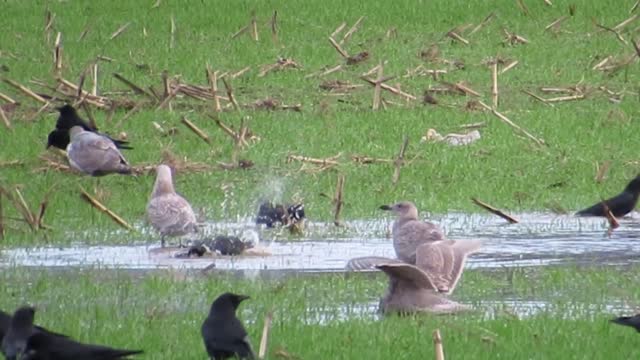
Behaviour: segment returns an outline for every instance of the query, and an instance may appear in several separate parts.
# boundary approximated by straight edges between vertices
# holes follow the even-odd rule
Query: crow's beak
[[[392,210],[392,207],[388,205],[383,205],[378,208],[381,210],[389,211]]]
[[[241,302],[245,300],[250,299],[250,296],[246,295],[239,295],[238,297]]]

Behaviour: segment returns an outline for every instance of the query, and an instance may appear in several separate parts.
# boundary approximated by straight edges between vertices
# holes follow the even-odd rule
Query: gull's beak
[[[383,205],[378,208],[381,210],[389,211],[392,210],[392,207],[388,205]]]

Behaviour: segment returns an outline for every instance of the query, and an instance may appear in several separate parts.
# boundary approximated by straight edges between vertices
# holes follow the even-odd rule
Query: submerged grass
[[[206,276],[171,272],[135,273],[86,269],[79,272],[19,269],[5,269],[0,276],[7,292],[0,299],[0,308],[10,311],[25,302],[38,306],[37,322],[82,340],[144,350],[152,359],[203,358],[205,354],[198,328],[207,313],[211,301],[222,292],[229,291],[250,295],[251,299],[242,305],[240,312],[257,349],[265,313],[273,310],[274,318],[270,335],[268,358],[322,359],[333,358],[348,359],[433,358],[432,330],[441,329],[447,358],[496,359],[545,359],[552,358],[577,359],[634,358],[640,354],[636,346],[637,336],[633,330],[610,324],[608,319],[629,311],[615,305],[640,296],[635,286],[640,276],[640,268],[576,268],[572,266],[524,269],[515,274],[503,271],[468,271],[454,297],[475,307],[475,311],[454,316],[379,317],[375,312],[375,304],[386,287],[386,279],[382,274],[328,275],[316,275],[267,280],[249,280],[221,274]],[[507,299],[538,301],[531,308],[517,310]]]
[[[639,169],[633,134],[638,132],[637,61],[610,76],[591,67],[608,55],[634,54],[632,46],[620,43],[611,32],[596,30],[593,20],[611,27],[627,18],[633,1],[574,1],[576,13],[563,22],[558,31],[543,31],[545,26],[569,11],[565,6],[530,3],[526,16],[514,1],[503,0],[489,3],[460,1],[400,2],[364,5],[339,1],[316,3],[296,1],[159,3],[158,8],[138,2],[9,2],[3,5],[4,19],[0,27],[6,38],[0,45],[1,75],[38,89],[28,81],[37,78],[53,84],[51,53],[56,32],[62,33],[64,56],[62,75],[75,83],[88,64],[101,55],[114,60],[100,62],[99,92],[127,89],[110,75],[117,71],[141,86],[159,86],[163,69],[190,83],[206,84],[205,67],[234,72],[251,65],[251,71],[233,81],[239,103],[246,104],[269,96],[288,104],[302,103],[303,112],[250,110],[223,113],[222,120],[238,127],[241,117],[250,116],[250,129],[262,139],[239,155],[256,163],[253,169],[177,175],[177,188],[211,220],[253,214],[260,198],[304,200],[310,218],[331,220],[332,203],[320,193],[332,194],[338,173],[346,174],[344,218],[372,217],[380,204],[400,199],[413,199],[420,208],[442,213],[451,210],[480,211],[469,202],[470,195],[511,210],[545,209],[550,203],[574,210],[620,190]],[[57,114],[48,111],[28,123],[38,106],[3,82],[0,90],[23,103],[11,116],[13,131],[0,126],[1,147],[0,162],[19,160],[23,165],[2,168],[0,182],[6,186],[20,185],[33,208],[53,186],[45,221],[55,229],[47,239],[58,244],[69,241],[64,229],[113,229],[112,221],[90,209],[78,196],[78,184],[93,190],[96,180],[54,171],[34,172]],[[444,104],[455,104],[457,108],[421,105],[419,101],[377,112],[371,111],[372,88],[367,86],[350,96],[336,97],[317,88],[325,80],[347,80],[361,85],[358,75],[384,60],[385,74],[400,76],[419,65],[450,71],[442,78],[448,82],[464,81],[481,93],[483,101],[490,103],[490,71],[484,61],[496,57],[520,61],[518,66],[499,77],[500,111],[547,143],[539,148],[489,114],[463,110],[469,98],[436,95]],[[110,123],[106,112],[93,111],[101,130],[114,134],[126,133],[135,150],[124,153],[132,164],[161,162],[161,150],[168,148],[179,157],[213,165],[230,159],[234,146],[206,115],[209,104],[176,100],[175,111],[143,109],[117,127],[126,111],[117,109]],[[153,176],[133,178],[112,176],[101,179],[98,190],[106,205],[131,222],[142,220]],[[341,62],[326,38],[343,20],[352,25],[361,15],[366,17],[360,28],[344,46],[350,54],[367,50],[371,60],[323,78],[305,76]],[[459,125],[485,121],[480,142],[458,148],[418,141],[429,127],[444,133],[460,131]],[[576,86],[584,87],[588,99],[547,106],[520,92],[524,89],[535,91],[541,86]],[[353,154],[392,159],[397,153],[404,135],[409,136],[408,165],[404,166],[397,186],[391,184],[393,169],[389,164],[355,165],[349,158]],[[322,172],[301,170],[301,164],[286,161],[290,153],[321,158],[343,153],[338,167]],[[469,23],[478,24],[493,11],[495,19],[469,37],[469,47],[443,36],[453,27]],[[424,75],[394,78],[390,83],[420,97],[425,89],[438,83]],[[281,71],[258,77],[259,66],[275,62],[281,55],[302,63],[302,69]],[[463,71],[444,64],[421,61],[420,51],[436,43],[443,59],[464,61]],[[260,40],[254,43],[246,34],[232,41],[231,35],[247,23],[254,8],[258,17]],[[212,136],[212,146],[205,143],[178,122],[183,114]],[[32,235],[13,230],[27,228],[10,220],[8,243],[31,242]],[[266,24],[275,9],[279,15],[279,45],[273,45]],[[605,183],[593,182],[596,164],[612,162]],[[503,29],[527,38],[527,45],[505,45]],[[47,9],[56,17],[47,43],[43,17]],[[179,133],[164,138],[152,127],[152,120]],[[637,25],[634,21],[620,31],[627,40],[637,35]],[[18,216],[4,201],[4,216],[10,219]],[[175,22],[174,48],[170,47],[170,18]],[[111,34],[128,22],[127,29],[111,41]],[[405,104],[403,100],[384,92],[384,98]],[[605,95],[598,87],[606,87],[619,95]]]

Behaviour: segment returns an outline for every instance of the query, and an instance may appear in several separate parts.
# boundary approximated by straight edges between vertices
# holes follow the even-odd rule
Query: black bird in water
[[[625,187],[624,191],[616,196],[593,205],[576,213],[577,216],[597,216],[606,217],[605,206],[610,210],[614,217],[623,217],[634,209],[638,201],[640,193],[640,175],[635,178]]]
[[[76,109],[67,104],[57,109],[60,113],[56,123],[56,128],[49,133],[47,147],[53,146],[65,151],[70,141],[70,137],[69,130],[74,126],[80,126],[86,131],[96,132],[101,135],[107,136],[111,140],[112,140],[119,149],[133,149],[128,145],[128,142],[114,139],[98,132],[98,129],[92,126],[78,115]]]
[[[627,326],[633,327],[637,332],[640,332],[640,314],[636,314],[638,315],[630,316],[625,316],[612,319],[610,321],[617,324]]]
[[[211,359],[219,360],[235,357],[242,359],[255,359],[245,328],[236,316],[236,311],[241,302],[249,298],[248,296],[229,293],[224,293],[217,298],[211,305],[210,313],[202,325],[201,332],[206,349],[208,354]]]
[[[104,346],[83,344],[66,337],[39,330],[33,324],[35,313],[35,308],[26,306],[17,309],[12,318],[10,326],[2,342],[2,351],[7,359],[36,360],[101,360],[120,359],[128,356],[143,353],[139,350],[121,350]]]
[[[274,205],[270,202],[264,202],[260,205],[256,219],[256,224],[265,224],[267,228],[272,228],[276,223],[280,223],[282,225],[288,225],[297,223],[305,219],[304,205],[300,203],[286,206],[279,204]]]

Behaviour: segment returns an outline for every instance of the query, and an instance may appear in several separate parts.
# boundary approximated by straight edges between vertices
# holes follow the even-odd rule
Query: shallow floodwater
[[[329,223],[307,222],[305,236],[291,240],[283,240],[282,230],[258,229],[261,245],[272,254],[267,256],[209,257],[186,259],[173,258],[171,251],[157,251],[158,243],[126,246],[88,246],[21,248],[4,249],[0,253],[0,267],[15,266],[59,267],[95,266],[125,269],[156,269],[161,268],[198,269],[211,268],[247,272],[276,271],[309,272],[341,271],[350,258],[371,255],[394,257],[389,231],[393,218],[351,221],[343,228],[337,228]],[[539,266],[565,263],[622,265],[637,262],[640,257],[640,221],[637,213],[620,221],[620,227],[607,236],[608,222],[601,218],[580,218],[569,215],[558,215],[538,213],[513,214],[521,223],[509,224],[494,215],[453,213],[442,216],[430,217],[431,221],[441,224],[450,239],[479,239],[484,243],[480,251],[469,258],[467,268],[487,268],[523,266]],[[204,231],[210,235],[223,234],[239,234],[255,227],[250,219],[240,222],[207,224]]]

